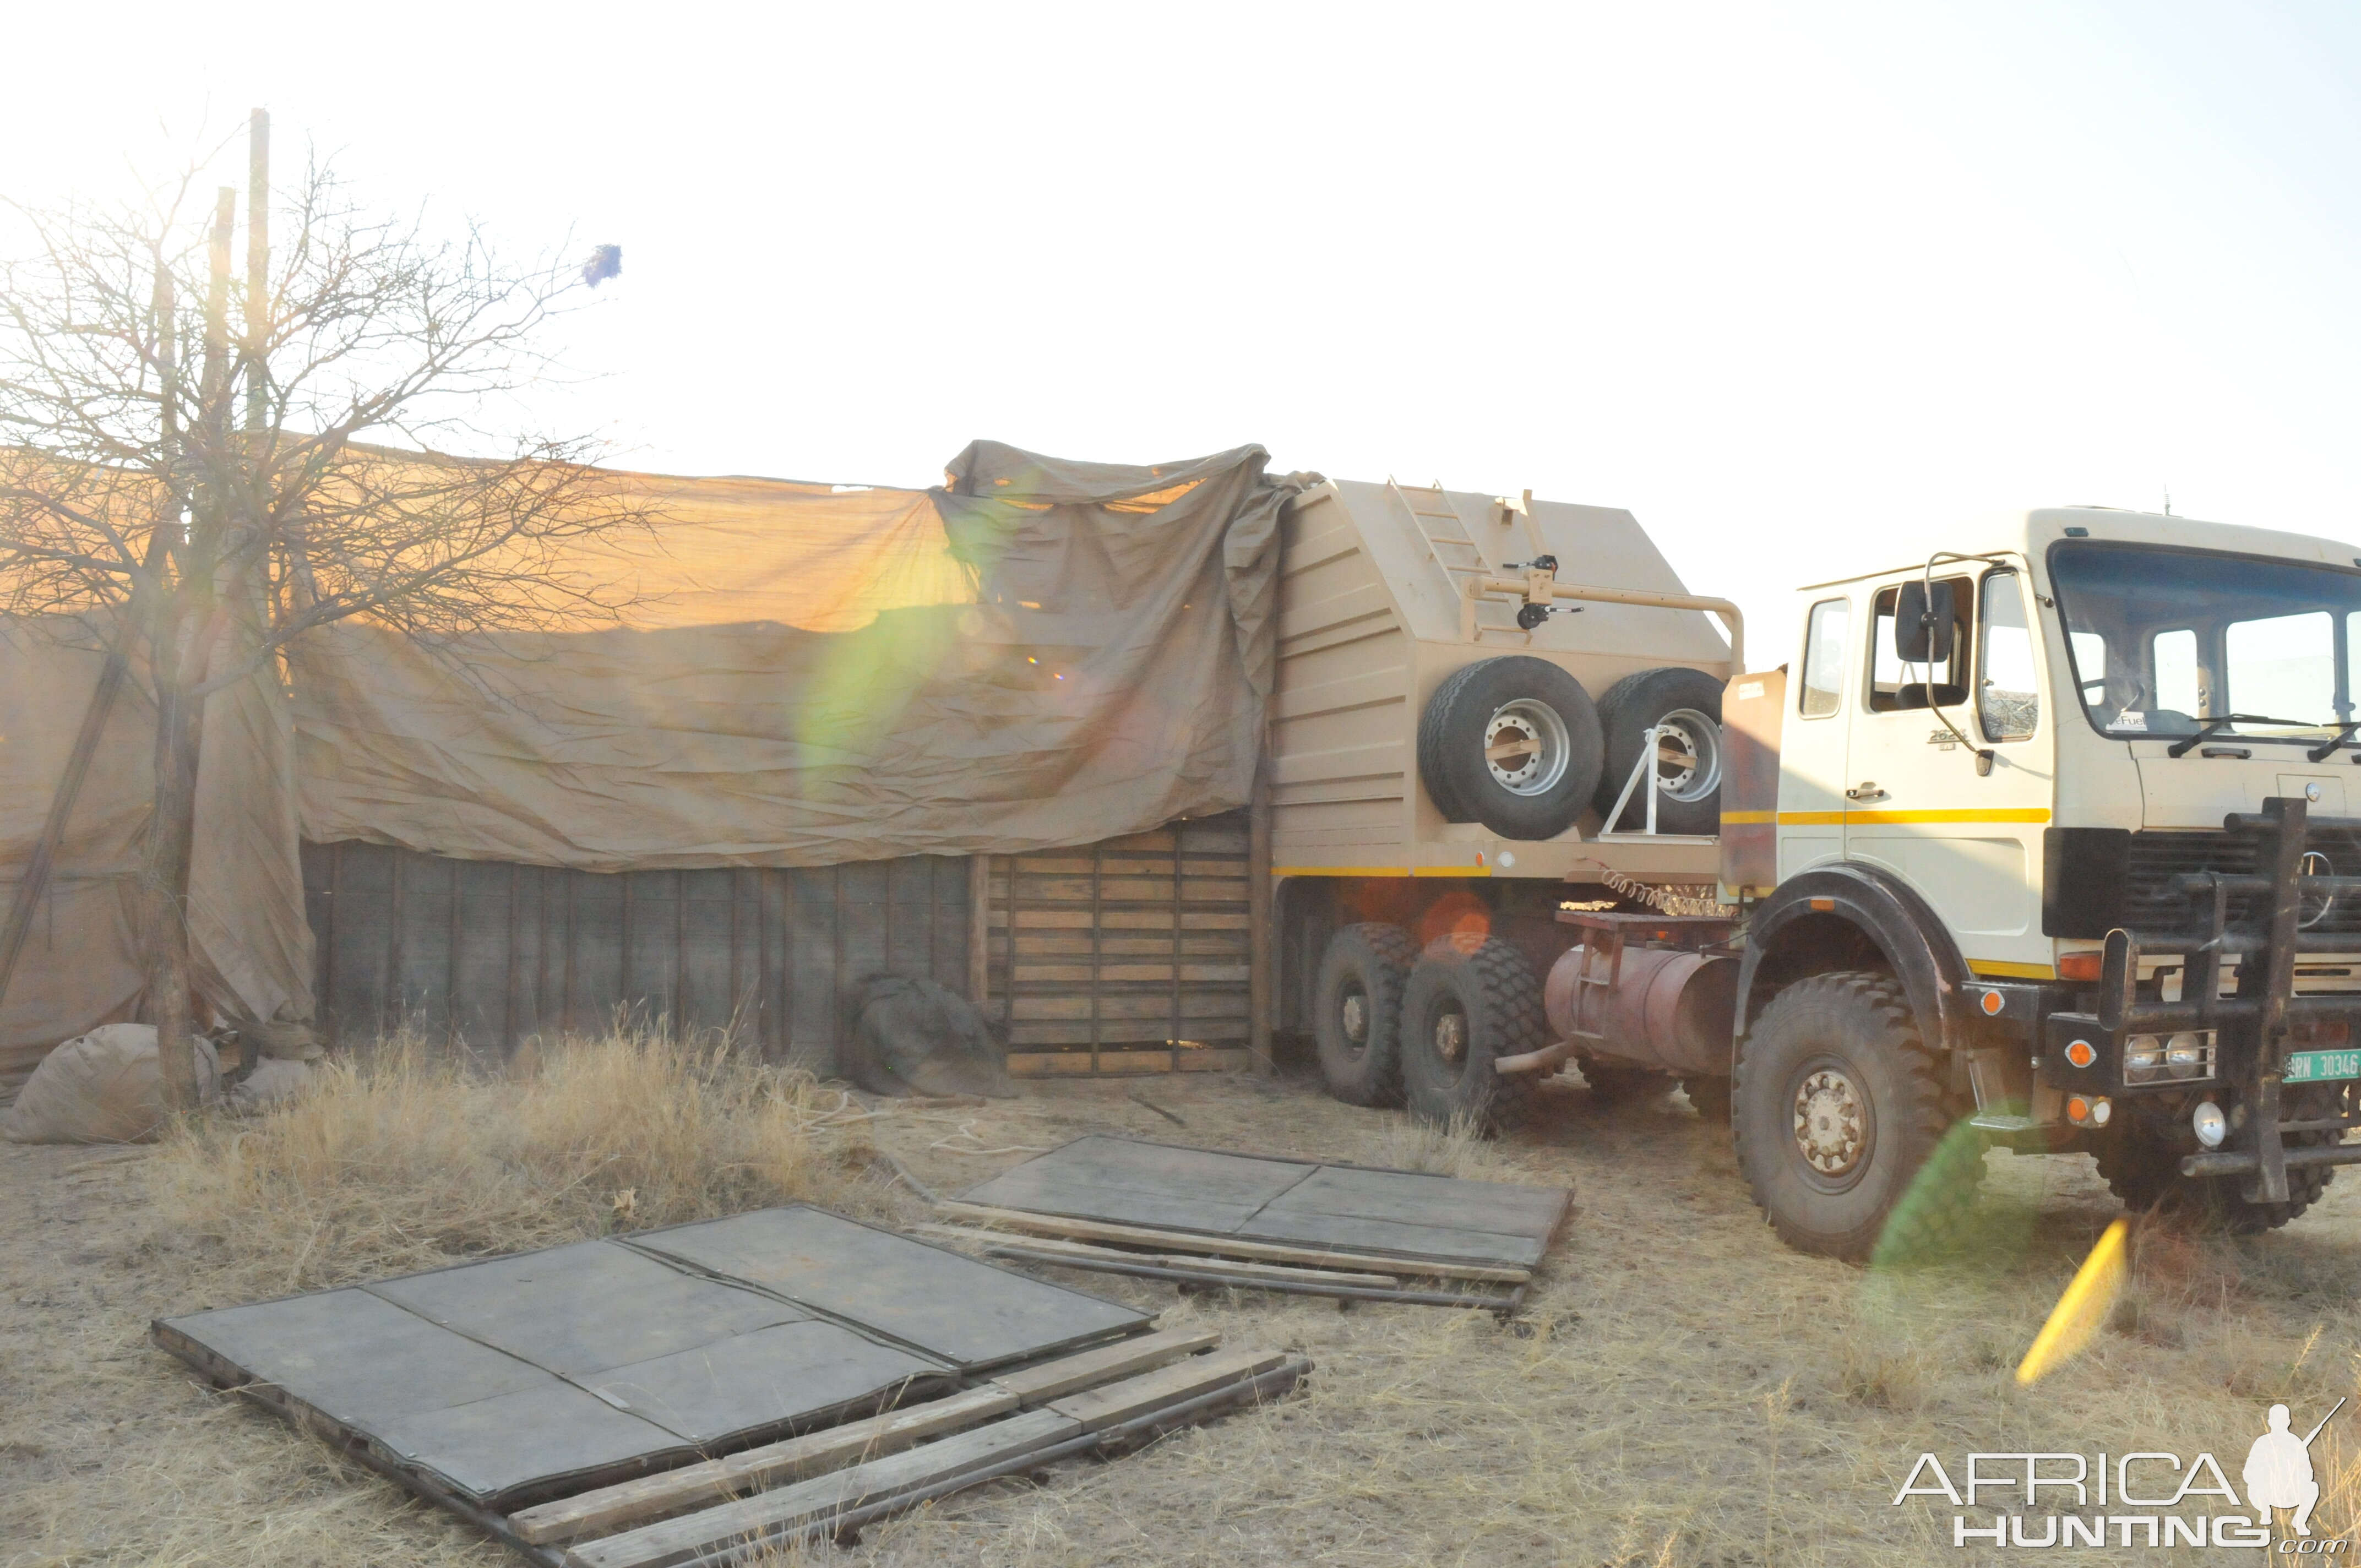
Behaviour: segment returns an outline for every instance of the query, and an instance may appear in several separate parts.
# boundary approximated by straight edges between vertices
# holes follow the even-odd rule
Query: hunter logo
[[[1935,1453],[1922,1452],[1892,1503],[1900,1508],[1912,1497],[1940,1497],[1960,1510],[1990,1509],[1983,1519],[1963,1510],[1951,1518],[1952,1545],[2038,1549],[2063,1546],[2271,1548],[2273,1520],[2279,1510],[2292,1511],[2276,1555],[2338,1555],[2348,1551],[2348,1541],[2312,1539],[2310,1519],[2322,1493],[2313,1470],[2310,1446],[2346,1401],[2341,1399],[2306,1434],[2295,1434],[2287,1405],[2270,1406],[2264,1432],[2252,1443],[2240,1474],[2246,1496],[2234,1487],[2213,1453],[2202,1452],[2185,1463],[2176,1453],[2139,1452],[2115,1456],[2062,1452],[1971,1453],[1955,1478]]]
[[[2309,1519],[2320,1495],[2310,1453],[2311,1443],[2345,1402],[2343,1398],[2305,1437],[2297,1440],[2290,1430],[2290,1408],[2275,1403],[2268,1411],[2268,1430],[2252,1444],[2242,1475],[2259,1524],[2268,1528],[2277,1508],[2295,1509],[2290,1525],[2298,1537],[2310,1537]]]

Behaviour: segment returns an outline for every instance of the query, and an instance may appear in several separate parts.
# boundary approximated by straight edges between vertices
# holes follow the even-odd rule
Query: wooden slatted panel
[[[533,1035],[603,1031],[619,1008],[680,1032],[733,1025],[769,1056],[833,1071],[853,986],[881,970],[926,975],[961,992],[967,986],[968,863],[964,857],[927,856],[824,868],[653,871],[604,874],[435,857],[378,845],[351,842],[302,846],[307,910],[314,934],[322,1017],[331,1038],[364,1041],[401,1026],[503,1054]]]
[[[1249,932],[1246,816],[1236,811],[1082,847],[992,859],[989,878],[988,1005],[1010,1047],[1012,1073],[1035,1076],[1244,1068],[1248,1032]]]

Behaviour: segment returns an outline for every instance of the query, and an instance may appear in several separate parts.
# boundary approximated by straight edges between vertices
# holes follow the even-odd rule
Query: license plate
[[[2288,1057],[2284,1081],[2290,1083],[2361,1079],[2361,1050],[2323,1050],[2293,1053]]]

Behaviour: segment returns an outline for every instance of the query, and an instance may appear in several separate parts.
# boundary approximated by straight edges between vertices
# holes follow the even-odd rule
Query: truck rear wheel
[[[1882,973],[1836,972],[1797,980],[1774,997],[1741,1046],[1733,1090],[1736,1151],[1754,1199],[1784,1242],[1803,1252],[1861,1260],[1876,1251],[1915,1252],[1938,1243],[1956,1227],[1982,1175],[1980,1141],[1946,1142],[1947,1122],[1939,1077],[1898,983]]]
[[[1620,1103],[1640,1098],[1652,1099],[1668,1094],[1674,1086],[1673,1080],[1651,1069],[1609,1063],[1586,1054],[1576,1057],[1580,1072],[1594,1099],[1603,1104]]]
[[[1400,1033],[1403,988],[1417,954],[1410,935],[1396,926],[1364,922],[1340,928],[1331,938],[1323,957],[1316,984],[1314,1032],[1318,1060],[1332,1095],[1345,1103],[1370,1106],[1399,1102],[1401,1095]]]
[[[1568,672],[1541,658],[1515,655],[1482,660],[1461,668],[1441,684],[1421,717],[1417,740],[1420,779],[1446,821],[1480,823],[1504,838],[1521,840],[1550,839],[1576,824],[1598,784],[1604,751],[1597,709],[1582,686]]]
[[[1539,1048],[1547,1034],[1541,988],[1520,952],[1499,939],[1447,937],[1430,946],[1411,970],[1402,996],[1401,1069],[1410,1110],[1423,1121],[1446,1125],[1455,1122],[1488,1132],[1513,1120],[1531,1091],[1530,1075],[1499,1075],[1492,1066],[1500,1058]]]
[[[1681,1078],[1680,1084],[1701,1120],[1712,1126],[1726,1127],[1730,1120],[1732,1101],[1731,1080],[1726,1077],[1699,1075]]]
[[[1659,831],[1708,836],[1718,831],[1722,765],[1720,715],[1724,683],[1692,668],[1666,667],[1629,675],[1609,688],[1598,704],[1605,744],[1605,763],[1595,798],[1601,815],[1610,812],[1643,755],[1650,729],[1662,726],[1670,731],[1658,739],[1654,772]],[[1612,829],[1636,832],[1645,826],[1649,783],[1643,774],[1641,790],[1635,791]]]

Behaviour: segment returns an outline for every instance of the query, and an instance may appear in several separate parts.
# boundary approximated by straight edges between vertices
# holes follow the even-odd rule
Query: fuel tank
[[[1544,999],[1548,1020],[1556,1038],[1565,1039],[1580,1033],[1602,1037],[1582,1047],[1601,1057],[1683,1075],[1724,1075],[1729,1072],[1739,963],[1732,958],[1667,948],[1625,948],[1614,986],[1580,983],[1591,954],[1579,945],[1559,957],[1546,979]]]

